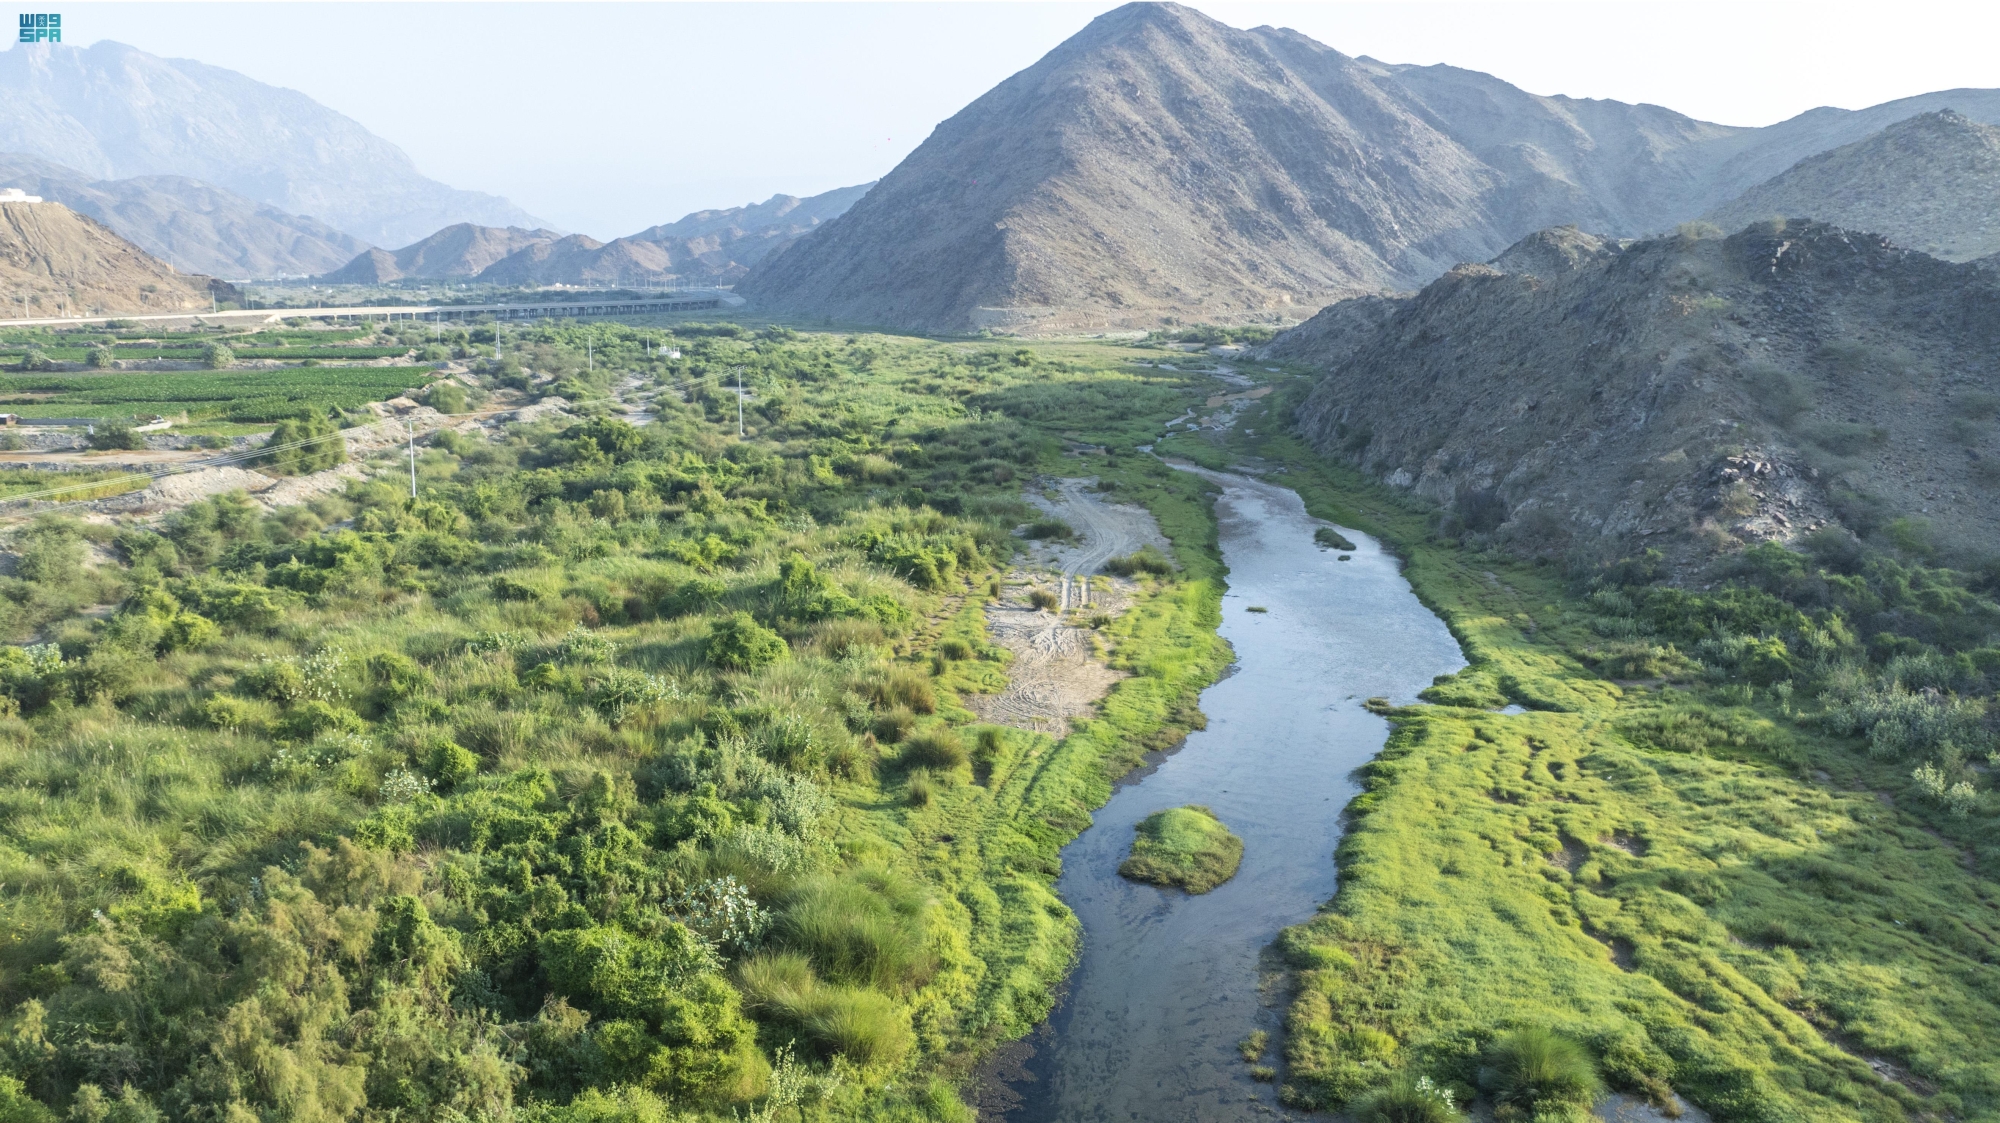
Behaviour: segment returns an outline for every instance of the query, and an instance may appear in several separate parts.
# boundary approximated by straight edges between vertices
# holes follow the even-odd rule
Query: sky
[[[70,44],[112,39],[164,56],[196,59],[306,93],[404,148],[424,173],[458,187],[501,194],[558,227],[609,239],[704,208],[738,205],[782,193],[805,195],[880,178],[942,121],[1008,75],[1025,67],[1113,4],[1024,2],[456,3],[75,3],[35,0],[35,10],[62,10]],[[1936,89],[2000,86],[2000,3],[1927,0],[1801,2],[1604,0],[1585,2],[1337,0],[1333,2],[1217,2],[1192,5],[1231,26],[1287,25],[1346,53],[1402,63],[1445,63],[1490,73],[1532,92],[1660,104],[1708,121],[1765,125],[1821,105],[1856,108]]]

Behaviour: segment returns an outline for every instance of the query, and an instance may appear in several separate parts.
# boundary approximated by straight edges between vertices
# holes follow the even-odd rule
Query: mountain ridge
[[[403,150],[302,93],[258,82],[240,73],[191,60],[167,59],[109,40],[83,47],[54,44],[22,45],[0,54],[0,92],[11,112],[0,116],[0,149],[43,157],[103,180],[172,174],[196,179],[296,215],[310,215],[364,242],[379,245],[403,244],[456,221],[477,221],[492,225],[546,225],[499,196],[462,191],[423,176]]]
[[[179,274],[94,219],[55,202],[0,202],[0,291],[32,317],[118,313],[163,313],[204,311],[211,307],[212,283],[208,277]]]
[[[1135,3],[1113,10],[951,116],[847,213],[755,267],[738,288],[769,311],[919,330],[1043,332],[1184,322],[1288,319],[1343,295],[1421,286],[1460,261],[1485,261],[1533,230],[1570,223],[1628,238],[1668,230],[1817,152],[1874,132],[1884,118],[1946,95],[1928,95],[1858,111],[1819,109],[1759,130],[1699,121],[1664,107],[1530,94],[1487,74],[1446,66],[1408,66],[1350,57],[1294,31],[1266,26],[1241,32],[1177,4]],[[2000,120],[2000,91],[1953,91],[1971,117]]]
[[[179,176],[144,176],[121,180],[93,180],[84,173],[34,156],[0,152],[0,188],[14,187],[61,203],[100,222],[152,255],[191,272],[240,278],[319,273],[368,248],[359,239],[309,217],[293,215],[198,180]]]

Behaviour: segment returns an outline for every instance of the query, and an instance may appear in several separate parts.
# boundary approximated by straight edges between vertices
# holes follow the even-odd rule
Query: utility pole
[[[417,478],[414,451],[414,427],[413,420],[406,419],[409,435],[410,494],[413,501],[417,498]]]
[[[744,438],[744,403],[741,379],[742,368],[738,367],[735,371],[737,384],[737,392],[739,411],[739,439]]]

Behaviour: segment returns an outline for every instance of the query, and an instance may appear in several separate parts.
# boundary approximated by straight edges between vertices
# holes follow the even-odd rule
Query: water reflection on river
[[[1372,695],[1408,702],[1436,676],[1464,665],[1446,626],[1416,599],[1393,557],[1358,532],[1350,562],[1312,542],[1317,527],[1295,492],[1244,476],[1203,472],[1224,487],[1217,504],[1223,557],[1230,568],[1221,632],[1237,652],[1235,671],[1201,696],[1210,725],[1153,768],[1128,779],[1083,835],[1066,848],[1058,891],[1083,922],[1084,946],[1063,1003],[1029,1043],[1032,1054],[1006,1071],[1000,1101],[1010,1123],[1227,1121],[1281,1116],[1274,1086],[1253,1081],[1236,1045],[1253,1030],[1277,1030],[1279,1010],[1258,1000],[1258,958],[1282,927],[1307,919],[1336,889],[1332,853],[1340,833],[1338,812],[1356,791],[1349,774],[1381,749],[1388,725],[1360,707]],[[1115,875],[1138,821],[1155,810],[1187,803],[1207,804],[1246,842],[1243,864],[1233,881],[1200,898],[1129,882]]]

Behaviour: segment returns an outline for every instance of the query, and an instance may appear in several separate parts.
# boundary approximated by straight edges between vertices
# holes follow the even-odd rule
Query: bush
[[[346,459],[345,439],[331,421],[315,418],[279,420],[264,447],[266,451],[259,459],[269,470],[281,475],[302,475],[335,467]]]
[[[880,707],[903,707],[914,713],[927,714],[936,712],[935,688],[930,677],[920,669],[907,666],[899,666],[891,669],[881,678],[865,685],[865,691],[871,702]]]
[[[208,343],[202,349],[202,362],[207,369],[216,370],[225,369],[235,361],[235,355],[228,346],[218,343]]]
[[[973,652],[971,645],[964,640],[956,638],[947,638],[938,644],[938,653],[944,659],[950,661],[960,661],[972,658]]]
[[[1077,537],[1075,530],[1065,521],[1052,517],[1046,517],[1029,522],[1022,532],[1024,537],[1035,540],[1059,539],[1071,540]]]
[[[817,978],[810,962],[803,954],[779,952],[747,958],[737,969],[737,978],[753,1013],[802,1035],[821,1057],[840,1053],[859,1065],[892,1062],[906,1053],[913,1041],[906,1019],[885,995],[860,987],[826,985]]]
[[[457,382],[449,380],[441,380],[430,385],[425,396],[425,404],[442,413],[449,414],[459,414],[467,411],[469,398],[465,388]]]
[[[1119,576],[1130,577],[1142,574],[1167,575],[1174,572],[1174,563],[1150,543],[1129,556],[1111,558],[1104,565],[1105,570]]]
[[[1593,1058],[1580,1044],[1546,1027],[1526,1026],[1497,1038],[1487,1050],[1487,1063],[1481,1074],[1481,1083],[1492,1095],[1500,1118],[1536,1119],[1547,1116],[1562,1117],[1587,1111],[1602,1089]]]
[[[18,368],[23,371],[45,371],[53,368],[54,363],[46,353],[37,348],[30,347],[25,351]]]
[[[895,744],[900,742],[911,733],[916,723],[916,716],[907,707],[895,707],[877,716],[873,724],[873,730],[876,736],[882,743]]]
[[[914,769],[907,776],[907,802],[909,806],[921,808],[929,806],[935,797],[935,779],[927,769]]]
[[[949,771],[964,767],[970,758],[961,739],[949,729],[934,729],[910,738],[904,743],[899,760],[905,768]]]
[[[145,444],[142,436],[136,433],[128,426],[116,423],[94,426],[87,438],[87,443],[90,448],[100,450],[133,450],[145,448]]]
[[[1358,1123],[1456,1123],[1465,1116],[1456,1106],[1454,1093],[1425,1077],[1403,1073],[1387,1086],[1366,1096],[1355,1106],[1353,1114]]]
[[[100,345],[89,349],[86,359],[86,365],[91,369],[108,369],[113,367],[115,363],[115,356],[110,348]]]
[[[738,671],[750,671],[772,664],[786,657],[790,653],[784,639],[775,632],[758,624],[748,613],[740,611],[712,625],[704,650],[707,660],[719,668]]]
[[[1053,594],[1043,589],[1035,589],[1030,592],[1029,601],[1032,607],[1041,611],[1055,611],[1059,605],[1059,599]]]
[[[921,888],[905,882],[886,871],[862,868],[812,880],[791,893],[773,928],[777,945],[806,955],[820,975],[839,983],[873,986],[890,992],[923,982],[934,968],[928,933],[929,900]]]

